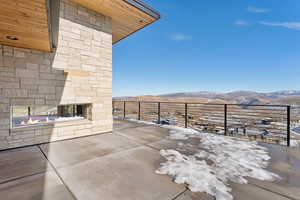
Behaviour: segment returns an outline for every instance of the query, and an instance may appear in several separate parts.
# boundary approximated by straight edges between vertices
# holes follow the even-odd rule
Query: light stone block
[[[68,0],[61,1],[59,36],[58,48],[52,53],[26,49],[3,46],[3,52],[0,56],[0,119],[0,149],[18,147],[31,144],[54,141],[105,132],[112,131],[111,98],[112,48],[111,19],[95,12],[82,7]],[[86,123],[81,125],[75,123],[63,122],[47,126],[38,126],[34,128],[21,128],[18,132],[14,129],[10,131],[10,109],[11,105],[25,106],[34,105],[57,105],[59,104],[92,104],[92,115],[90,123]],[[90,72],[87,77],[66,74],[64,70],[76,70],[82,72]]]

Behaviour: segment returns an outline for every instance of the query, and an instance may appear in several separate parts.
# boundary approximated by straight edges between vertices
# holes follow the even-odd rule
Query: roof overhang
[[[58,32],[59,16],[59,0],[8,0],[0,0],[0,44],[24,48],[35,49],[45,51],[51,51],[53,47],[55,47],[57,43]]]
[[[159,19],[160,19],[160,13],[139,0],[71,0],[77,3],[82,6],[95,11],[104,15],[112,18],[112,24],[113,44],[123,39]]]
[[[49,52],[57,46],[59,26],[59,12],[60,0],[8,0],[0,0],[0,44],[24,48],[35,49]],[[145,4],[138,0],[71,0],[74,2],[82,6],[95,11],[99,13],[112,18],[112,28],[113,44],[125,38],[135,32],[154,22],[160,18],[160,14],[156,11]]]

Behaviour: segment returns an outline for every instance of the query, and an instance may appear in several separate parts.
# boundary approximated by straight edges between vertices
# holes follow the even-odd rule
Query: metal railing
[[[291,106],[287,105],[259,105],[237,104],[194,103],[176,102],[162,102],[140,101],[113,101],[113,114],[115,117],[140,120],[145,121],[152,122],[160,124],[173,125],[205,131],[214,133],[253,139],[265,142],[280,144],[290,146],[291,137],[294,139],[300,139],[300,135],[298,136],[291,134],[291,123],[296,121],[300,123],[300,119],[297,118],[298,115],[291,118]]]

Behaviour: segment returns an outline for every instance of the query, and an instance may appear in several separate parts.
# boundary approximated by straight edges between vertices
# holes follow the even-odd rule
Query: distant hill
[[[225,93],[217,92],[200,91],[198,92],[190,92],[178,93],[166,94],[158,95],[161,97],[184,98],[182,97],[189,98],[204,98],[217,100],[221,100],[234,103],[255,104],[272,104],[276,103],[285,104],[291,104],[300,105],[300,91],[296,90],[291,90],[287,91],[281,91],[266,93],[262,93],[251,91],[237,91]]]
[[[135,97],[115,97],[114,100],[125,101],[141,101],[160,102],[188,102],[193,103],[191,102],[198,103],[213,103],[224,104],[228,104],[232,102],[228,101],[227,101],[219,99],[210,99],[206,98],[182,97],[170,97],[152,96],[139,96]]]
[[[156,101],[179,102],[191,102],[214,103],[226,103],[249,104],[287,104],[300,106],[300,90],[288,90],[286,91],[279,91],[266,93],[262,93],[251,91],[237,91],[225,93],[219,92],[204,91],[194,92],[185,92],[179,93],[163,94],[155,96],[147,95],[143,96],[131,97],[117,97],[113,99],[123,100],[146,101]]]

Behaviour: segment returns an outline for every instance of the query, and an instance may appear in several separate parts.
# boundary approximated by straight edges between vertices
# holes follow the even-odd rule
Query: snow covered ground
[[[296,127],[291,130],[295,133],[293,134],[297,134],[300,135],[300,127]]]
[[[292,129],[292,133],[299,137],[300,133],[300,128],[299,124],[296,124]],[[291,142],[290,143],[292,147],[300,147],[300,140],[291,139]]]
[[[300,140],[292,139],[290,141],[290,147],[295,147],[299,148],[300,146]],[[286,145],[286,140],[285,142],[281,142],[281,145]]]
[[[163,125],[162,127],[170,129],[169,140],[173,140],[177,142],[181,149],[162,149],[160,153],[166,160],[155,173],[170,175],[177,184],[186,184],[192,192],[205,192],[213,196],[218,200],[232,200],[230,182],[244,184],[248,184],[246,177],[256,178],[260,180],[273,181],[280,178],[279,176],[266,170],[270,157],[266,148],[259,146],[257,142],[244,139],[222,136],[206,133],[202,133],[192,129],[187,129],[174,126],[169,126]],[[151,125],[156,125],[152,123],[134,120],[129,120],[138,123],[145,123]],[[185,153],[184,148],[189,149],[193,147],[192,153]],[[200,141],[196,145],[188,142],[191,140],[196,140]]]

